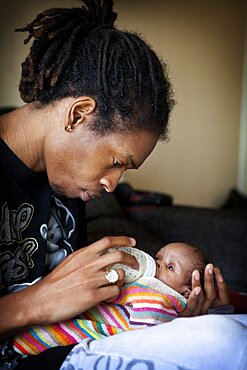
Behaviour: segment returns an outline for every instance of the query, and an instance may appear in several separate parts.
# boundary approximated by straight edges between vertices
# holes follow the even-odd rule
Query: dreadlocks
[[[90,95],[96,100],[98,117],[92,128],[100,133],[112,132],[118,130],[134,130],[140,128],[151,132],[161,138],[166,138],[168,118],[174,103],[171,88],[165,66],[146,42],[137,34],[118,30],[114,26],[117,15],[113,10],[113,0],[84,0],[82,6],[77,8],[55,8],[47,10],[40,14],[24,28],[15,30],[30,33],[23,43],[28,43],[33,37],[33,43],[28,56],[22,65],[22,76],[19,88],[23,100],[28,103],[34,101],[45,104],[55,100],[70,96],[76,97],[84,95]]]

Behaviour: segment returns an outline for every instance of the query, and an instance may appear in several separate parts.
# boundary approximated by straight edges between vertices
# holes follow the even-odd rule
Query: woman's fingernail
[[[195,271],[194,274],[195,279],[198,281],[200,280],[200,276],[199,271]]]
[[[208,273],[212,275],[213,271],[212,268],[209,268],[208,272],[210,272]]]
[[[195,294],[198,295],[199,295],[201,291],[200,287],[196,287],[195,290]]]
[[[219,280],[221,283],[225,281],[224,280],[222,276],[220,274],[219,279]]]

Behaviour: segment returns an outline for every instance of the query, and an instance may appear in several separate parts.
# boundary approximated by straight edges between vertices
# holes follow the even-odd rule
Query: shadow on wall
[[[15,107],[0,107],[0,115],[11,112],[12,111],[17,108]]]

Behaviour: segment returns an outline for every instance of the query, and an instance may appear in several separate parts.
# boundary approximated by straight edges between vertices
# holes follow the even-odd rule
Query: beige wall
[[[237,185],[239,133],[244,33],[244,1],[195,0],[183,1],[141,1],[142,7],[138,10],[138,1],[129,2],[132,13],[126,9],[124,0],[118,0],[119,15],[119,23],[131,29],[142,30],[145,36],[159,53],[169,64],[177,102],[172,119],[170,140],[168,144],[160,143],[152,155],[138,172],[127,173],[125,179],[137,188],[151,189],[172,194],[176,203],[203,206],[218,206],[225,200],[231,188]]]
[[[67,7],[80,5],[80,1],[72,0],[0,0],[0,56],[0,106],[13,105],[21,105],[23,101],[19,98],[18,87],[21,70],[21,64],[27,54],[30,45],[25,46],[23,42],[27,34],[19,32],[14,32],[14,29],[20,27],[24,26],[29,22],[40,12],[51,7],[65,6]]]
[[[239,152],[239,171],[238,181],[239,189],[247,194],[247,21],[245,27],[245,47],[243,72],[242,91],[241,113],[240,126]],[[246,19],[247,17],[247,8],[246,10]]]
[[[244,38],[244,0],[115,0],[115,7],[119,14],[118,21],[119,26],[142,33],[145,38],[168,64],[177,102],[172,118],[170,127],[171,131],[169,143],[160,143],[150,157],[139,171],[129,171],[124,178],[137,188],[161,191],[173,195],[175,203],[203,206],[218,206],[225,200],[231,188],[237,185],[238,174],[239,134]],[[22,46],[23,35],[13,33],[14,28],[25,24],[38,12],[50,6],[61,6],[80,5],[80,1],[44,0],[1,1],[0,38],[1,44],[0,77],[0,105],[21,104],[17,91],[20,71],[19,66],[27,52],[27,47]]]

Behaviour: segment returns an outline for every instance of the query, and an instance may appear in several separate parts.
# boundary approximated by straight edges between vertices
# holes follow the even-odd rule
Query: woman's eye
[[[169,263],[168,268],[170,271],[174,271],[174,269],[173,265],[170,265]]]
[[[113,167],[121,167],[122,166],[120,162],[115,158],[113,158]]]

